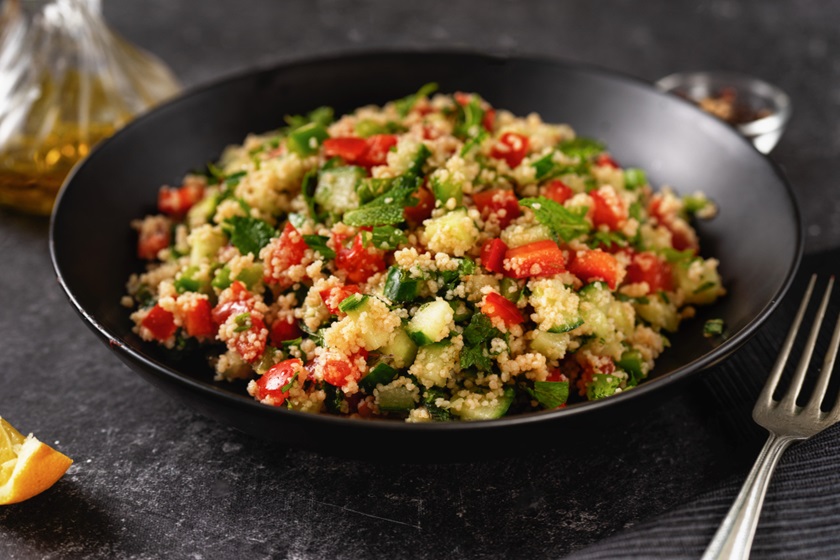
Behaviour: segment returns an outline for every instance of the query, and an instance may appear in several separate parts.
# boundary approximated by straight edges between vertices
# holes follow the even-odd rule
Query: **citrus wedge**
[[[72,463],[71,459],[40,441],[31,434],[25,437],[0,416],[0,505],[17,503],[33,497],[47,489],[60,479]]]

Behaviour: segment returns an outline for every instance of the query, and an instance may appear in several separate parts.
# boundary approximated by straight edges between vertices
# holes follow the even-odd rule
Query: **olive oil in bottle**
[[[70,171],[98,142],[112,134],[138,114],[178,92],[180,87],[168,68],[150,54],[135,47],[112,32],[102,18],[100,0],[5,0],[0,9],[0,204],[34,214],[49,215],[59,189]]]

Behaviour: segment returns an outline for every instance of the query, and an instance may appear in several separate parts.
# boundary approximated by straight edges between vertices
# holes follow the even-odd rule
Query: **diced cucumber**
[[[454,312],[454,318],[453,316],[455,322],[462,322],[467,321],[471,317],[473,312],[466,304],[463,300],[458,299],[450,301],[449,300],[449,304],[452,308]]]
[[[685,292],[685,302],[689,304],[705,305],[713,302],[724,293],[720,276],[717,270],[718,261],[711,259],[696,258],[686,266],[673,266],[677,285]]]
[[[354,294],[343,300],[339,306],[345,304],[346,318],[358,324],[360,333],[364,341],[364,347],[368,350],[376,350],[389,343],[393,331],[382,329],[382,319],[391,313],[383,301],[378,298]]]
[[[179,294],[187,292],[211,293],[210,287],[211,283],[209,276],[207,272],[207,267],[200,267],[195,265],[191,265],[178,274],[174,282],[174,287]]]
[[[656,328],[661,328],[671,332],[676,332],[679,326],[680,318],[675,306],[667,302],[661,294],[650,294],[646,299],[646,303],[634,303],[636,314]]]
[[[518,280],[505,276],[500,283],[500,288],[499,293],[512,302],[517,303],[522,295],[523,289]]]
[[[571,339],[571,335],[567,333],[554,333],[541,331],[537,331],[533,340],[529,343],[532,350],[541,354],[552,360],[558,360],[564,357]]]
[[[454,199],[457,206],[462,205],[463,194],[462,185],[451,177],[448,173],[444,172],[446,176],[442,177],[438,172],[431,175],[431,183],[432,191],[435,197],[442,205],[446,205],[450,199]]]
[[[394,383],[379,387],[376,400],[380,410],[388,412],[407,412],[415,408],[417,405],[416,397],[419,392],[410,390],[403,384],[399,383],[399,379]]]
[[[393,302],[409,302],[413,301],[418,297],[420,288],[420,280],[417,278],[412,278],[409,272],[397,266],[392,266],[388,270],[384,287],[384,295]]]
[[[338,304],[339,311],[346,313],[359,309],[365,304],[369,297],[367,295],[356,293],[351,293]]]
[[[242,269],[235,279],[242,282],[250,289],[251,289],[263,280],[264,272],[264,268],[263,263],[255,262],[251,266],[243,267]]]
[[[447,382],[456,372],[459,366],[460,358],[458,348],[448,340],[430,344],[420,347],[414,362],[409,370],[410,374],[414,375],[423,386],[427,388],[435,386],[440,387],[445,387]]]
[[[515,393],[513,387],[506,387],[503,396],[496,399],[491,403],[484,403],[473,408],[464,407],[459,411],[452,410],[452,413],[460,416],[461,420],[470,421],[498,419],[505,415],[514,399]]]
[[[208,225],[204,225],[193,230],[190,234],[188,239],[190,246],[190,263],[194,265],[208,259],[213,259],[217,253],[227,242],[227,237],[219,228]]]
[[[215,213],[219,200],[218,189],[214,188],[208,188],[205,192],[204,197],[191,207],[187,214],[187,222],[192,229],[204,224],[209,223]]]
[[[379,385],[385,385],[389,383],[398,375],[398,371],[384,362],[380,362],[370,369],[369,373],[362,378],[358,383],[360,388],[370,394]]]
[[[287,138],[287,145],[290,151],[294,152],[302,156],[307,156],[316,153],[322,142],[329,137],[328,133],[325,126],[319,123],[311,122],[292,131]]]
[[[502,231],[500,237],[503,242],[510,248],[519,247],[530,243],[552,239],[552,235],[550,229],[546,226],[542,224],[538,224],[524,225],[519,224],[509,226]]]
[[[409,367],[414,361],[417,353],[417,346],[408,334],[402,327],[398,327],[395,332],[392,340],[380,349],[382,356],[389,359],[395,367],[401,369]]]
[[[408,323],[407,330],[412,339],[419,345],[429,344],[441,341],[450,334],[450,326],[454,320],[454,311],[447,301],[439,297],[433,301],[423,304]]]
[[[354,166],[342,166],[322,171],[319,175],[314,195],[314,201],[329,212],[341,214],[359,206],[359,199],[356,189],[357,182],[364,176],[364,169]]]
[[[231,272],[229,267],[226,265],[216,270],[213,280],[211,282],[212,287],[219,290],[223,290],[227,288],[231,285],[232,281],[230,277]]]
[[[636,386],[646,375],[645,368],[641,353],[638,350],[632,349],[623,352],[620,359],[615,363],[618,367],[627,373],[629,377],[628,386]]]
[[[480,233],[474,222],[469,216],[465,208],[459,208],[438,217],[426,221],[425,234],[429,248],[437,252],[444,252],[451,255],[460,256],[468,252],[475,247]]]
[[[553,333],[562,333],[570,331],[582,325],[584,321],[580,311],[580,296],[558,279],[554,278],[545,278],[530,281],[529,285],[531,292],[529,301],[536,311],[540,323],[546,320],[550,321],[552,326],[549,331]]]

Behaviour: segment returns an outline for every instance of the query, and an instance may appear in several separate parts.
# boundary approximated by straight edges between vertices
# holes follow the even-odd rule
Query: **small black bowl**
[[[517,453],[535,441],[564,443],[570,431],[624,422],[636,407],[661,403],[677,385],[723,359],[751,337],[772,312],[790,284],[802,254],[802,236],[799,212],[790,187],[776,166],[733,129],[708,114],[637,79],[601,69],[561,61],[532,58],[508,58],[457,52],[390,52],[314,60],[253,71],[192,91],[142,116],[96,148],[67,181],[58,197],[51,223],[50,253],[61,285],[87,325],[127,364],[149,381],[208,416],[253,435],[330,454],[411,461],[446,461]],[[128,276],[143,267],[135,257],[136,240],[129,222],[154,211],[158,186],[177,183],[186,172],[217,158],[226,144],[240,143],[249,132],[267,131],[283,125],[283,115],[301,113],[321,105],[333,105],[338,115],[359,106],[405,96],[432,80],[445,92],[477,91],[495,106],[521,114],[537,112],[548,122],[569,123],[580,135],[601,139],[621,164],[645,169],[653,186],[671,185],[679,192],[703,191],[719,205],[719,216],[698,226],[704,255],[717,257],[728,295],[684,324],[647,382],[630,391],[599,401],[577,404],[564,409],[482,422],[411,424],[395,421],[367,421],[304,413],[262,405],[249,398],[241,385],[215,382],[203,356],[192,354],[177,358],[132,334],[128,310],[120,305]],[[701,335],[705,319],[723,318],[727,336],[709,339]]]

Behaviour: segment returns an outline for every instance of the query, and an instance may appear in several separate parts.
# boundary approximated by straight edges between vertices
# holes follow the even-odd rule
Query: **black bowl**
[[[535,439],[557,441],[573,427],[620,423],[642,403],[648,407],[662,401],[676,385],[725,358],[757,331],[787,290],[802,254],[801,224],[793,193],[777,167],[730,127],[693,106],[635,78],[587,66],[551,60],[437,52],[366,54],[303,62],[254,71],[191,92],[146,114],[97,147],[68,179],[57,200],[51,223],[51,254],[57,275],[71,302],[89,327],[129,366],[151,382],[209,416],[253,435],[333,454],[406,460],[453,459],[514,453]],[[602,139],[622,165],[644,168],[654,186],[671,185],[679,192],[703,191],[719,204],[719,216],[698,226],[704,255],[717,257],[728,295],[687,323],[658,362],[652,378],[633,390],[600,401],[577,404],[566,409],[474,423],[408,424],[396,421],[366,421],[303,413],[261,405],[246,395],[241,385],[215,382],[202,356],[193,354],[177,359],[132,334],[128,311],[119,304],[128,275],[142,269],[135,255],[135,237],[128,222],[153,211],[159,185],[177,183],[184,173],[218,157],[224,145],[241,142],[247,133],[267,131],[282,125],[285,114],[301,113],[321,105],[332,105],[339,115],[358,106],[402,97],[433,80],[445,91],[477,91],[495,106],[521,114],[538,111],[546,121],[569,123],[580,135]],[[728,332],[725,338],[704,339],[701,328],[707,318],[723,318]]]

